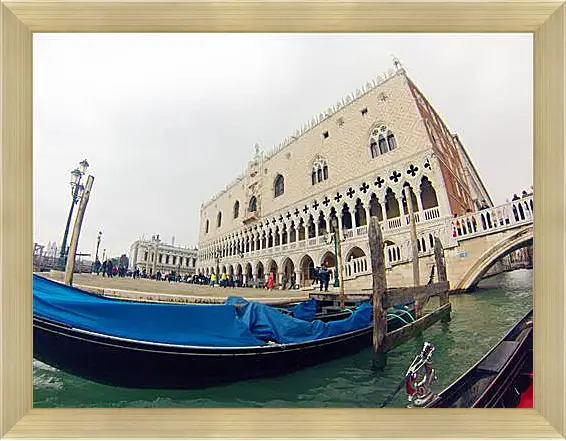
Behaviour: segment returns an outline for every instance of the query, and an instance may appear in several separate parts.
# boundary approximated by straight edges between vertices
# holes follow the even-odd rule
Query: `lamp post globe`
[[[68,250],[67,249],[67,240],[71,221],[75,205],[81,197],[81,193],[84,188],[81,184],[81,180],[89,165],[86,159],[79,163],[79,167],[71,171],[71,179],[70,181],[72,200],[67,220],[59,256],[59,266],[61,270],[65,270]]]

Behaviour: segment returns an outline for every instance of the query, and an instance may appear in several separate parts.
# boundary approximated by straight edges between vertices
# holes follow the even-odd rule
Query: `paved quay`
[[[100,294],[104,296],[143,301],[160,301],[176,303],[223,303],[228,296],[238,296],[265,303],[274,303],[304,300],[308,299],[309,292],[297,290],[274,290],[270,292],[264,289],[244,288],[226,288],[177,282],[158,281],[147,279],[117,278],[110,278],[88,274],[75,274],[73,278],[73,286],[93,293]],[[48,273],[42,273],[41,275],[60,282],[64,280],[64,272],[52,271]]]

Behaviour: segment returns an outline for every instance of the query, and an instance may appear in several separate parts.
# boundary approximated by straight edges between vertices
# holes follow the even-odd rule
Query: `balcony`
[[[244,224],[248,224],[256,221],[259,220],[259,213],[256,211],[251,211],[253,212],[248,212],[244,218],[243,217],[243,222]]]

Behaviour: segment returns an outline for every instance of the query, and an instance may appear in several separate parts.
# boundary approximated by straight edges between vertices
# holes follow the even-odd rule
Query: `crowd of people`
[[[146,279],[159,281],[192,283],[195,284],[224,287],[222,288],[251,287],[261,288],[272,290],[278,286],[275,272],[270,272],[266,277],[250,278],[245,285],[241,276],[237,276],[223,272],[219,272],[218,275],[214,272],[209,275],[198,274],[192,275],[183,275],[172,272],[163,274],[158,270],[154,275],[151,271],[149,275],[144,267],[143,271],[138,267],[133,271],[121,266],[114,264],[110,258],[101,263],[98,259],[93,266],[93,272],[99,276],[111,278],[116,277],[130,277],[134,279]],[[325,262],[322,266],[315,267],[313,271],[313,285],[320,285],[320,291],[328,291],[329,281],[332,274]],[[292,273],[289,280],[285,275],[282,279],[280,285],[284,289],[297,289],[295,273]]]
[[[117,277],[126,277],[127,272],[127,268],[121,266],[117,266],[109,259],[108,259],[101,263],[98,259],[93,266],[93,271],[99,276],[102,272],[102,277],[106,277],[110,278]]]
[[[455,220],[452,227],[452,234],[454,238],[458,237],[464,234],[474,233],[478,231],[479,225],[484,230],[500,226],[508,225],[514,220],[516,222],[532,219],[534,207],[532,199],[512,204],[510,211],[507,206],[497,207],[493,210],[489,210],[483,213],[479,216],[468,216],[460,221],[458,214],[454,214]],[[530,193],[525,190],[522,191],[521,196],[514,194],[510,202],[516,202],[533,195],[532,188]],[[487,210],[491,207],[483,199],[477,211]],[[466,214],[472,214],[471,210],[466,210]],[[505,202],[509,203],[509,199]]]
[[[318,284],[320,287],[320,291],[328,291],[328,287],[331,273],[326,262],[321,267],[317,266],[314,270],[314,284]]]

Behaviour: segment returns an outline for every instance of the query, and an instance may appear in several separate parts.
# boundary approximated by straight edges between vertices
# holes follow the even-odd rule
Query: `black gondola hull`
[[[532,310],[512,328],[500,342],[496,345],[475,365],[438,395],[427,407],[450,408],[448,407],[475,408],[516,407],[519,401],[521,392],[527,389],[529,382],[529,376],[533,371],[533,345]]]
[[[130,341],[86,333],[39,320],[34,320],[34,357],[47,364],[83,378],[114,386],[135,388],[180,389],[200,388],[247,379],[277,376],[303,368],[358,352],[371,344],[372,338],[371,328],[309,343],[248,348],[193,348],[178,346],[170,346]]]
[[[74,329],[62,324],[34,317],[34,357],[38,360],[74,375],[108,385],[131,388],[174,389],[191,389],[207,387],[255,378],[273,377],[356,353],[372,345],[372,327],[332,337],[298,344],[274,345],[246,348],[210,348],[167,345],[123,339]],[[387,323],[390,331],[405,325],[397,318],[390,318]]]

